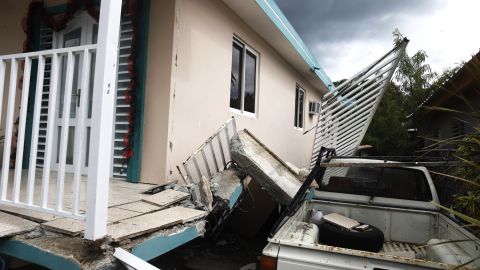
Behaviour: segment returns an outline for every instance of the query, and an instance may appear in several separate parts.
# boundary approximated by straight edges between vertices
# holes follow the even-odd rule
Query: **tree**
[[[431,95],[434,90],[433,84],[436,80],[437,74],[431,70],[430,66],[426,63],[427,55],[425,51],[420,50],[410,57],[406,51],[400,62],[393,81],[389,83],[382,99],[362,143],[373,145],[376,151],[379,155],[411,155],[415,148],[416,142],[409,137],[407,130],[407,116],[415,112],[426,99]],[[394,44],[399,44],[404,38],[398,29],[393,30]]]
[[[391,81],[387,87],[387,88],[366,134],[363,140],[363,143],[373,145],[378,155],[405,155],[412,151],[412,145],[409,140],[407,130],[404,126],[405,118],[405,113],[403,105],[405,97],[398,86]]]

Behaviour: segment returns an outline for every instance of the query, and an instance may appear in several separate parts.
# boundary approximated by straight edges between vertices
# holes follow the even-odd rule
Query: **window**
[[[348,168],[327,168],[324,175],[320,189],[324,191],[368,196],[421,201],[431,201],[432,197],[428,183],[423,172],[419,170],[407,168],[380,168],[358,167],[352,167]]]
[[[304,118],[304,105],[305,91],[298,85],[296,86],[295,99],[295,113],[294,126],[301,129],[303,128]]]
[[[231,83],[230,94],[230,107],[243,113],[248,113],[255,114],[256,110],[257,68],[257,64],[258,54],[235,38],[233,42],[232,57]]]

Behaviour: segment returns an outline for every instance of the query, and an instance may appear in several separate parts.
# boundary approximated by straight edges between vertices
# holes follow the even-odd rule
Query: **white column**
[[[116,0],[101,0],[100,15],[94,83],[92,114],[92,121],[90,145],[90,152],[88,173],[86,218],[85,239],[92,240],[102,239],[106,234],[109,184],[111,161],[112,130],[114,113],[114,101],[116,85],[116,78],[121,8],[122,1]]]

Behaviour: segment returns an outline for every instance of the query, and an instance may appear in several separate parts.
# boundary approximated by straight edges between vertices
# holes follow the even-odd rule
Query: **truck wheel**
[[[323,244],[340,247],[359,250],[374,252],[378,252],[382,249],[384,241],[384,237],[383,232],[379,229],[373,226],[369,225],[368,229],[364,231],[356,231],[344,229],[328,223],[324,222],[321,226],[320,235],[320,240]]]

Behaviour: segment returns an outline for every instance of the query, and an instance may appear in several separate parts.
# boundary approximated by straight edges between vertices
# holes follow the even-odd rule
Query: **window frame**
[[[240,84],[241,85],[240,90],[240,109],[230,107],[230,101],[229,103],[229,108],[230,112],[236,113],[254,118],[256,118],[258,113],[258,106],[259,72],[260,54],[254,49],[246,43],[239,38],[234,35],[231,47],[232,47],[232,53],[233,51],[234,44],[242,48],[242,60],[240,70],[241,79]],[[244,110],[245,90],[245,86],[246,60],[247,52],[251,53],[255,57],[256,61],[255,70],[255,96],[254,113]],[[230,93],[230,99],[231,97],[231,91]]]
[[[304,88],[300,86],[297,82],[295,89],[295,95],[294,116],[294,127],[295,129],[303,131],[305,122],[305,110],[306,92]],[[302,103],[302,119],[301,124],[299,120],[300,112],[299,103],[300,99],[298,93],[300,92],[304,93],[303,94]]]

